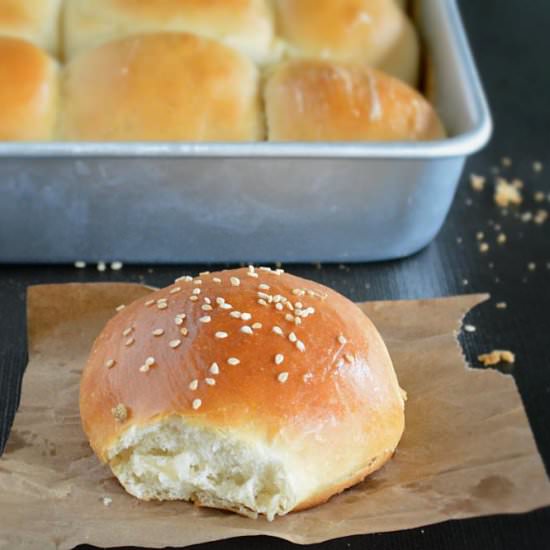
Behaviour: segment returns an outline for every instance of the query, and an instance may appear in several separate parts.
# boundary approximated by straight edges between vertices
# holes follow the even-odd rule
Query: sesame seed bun
[[[173,0],[72,0],[65,3],[64,16],[65,54],[69,59],[86,50],[107,42],[132,35],[153,32],[190,32],[207,38],[216,39],[250,57],[257,63],[264,63],[273,57],[274,37],[274,22],[272,13],[265,0]]]
[[[249,59],[218,42],[183,33],[161,33],[134,36],[105,44],[76,57],[65,68],[62,81],[63,111],[61,130],[62,138],[70,140],[115,141],[155,140],[162,141],[256,141],[264,138],[263,117],[261,111],[258,70]]]
[[[126,306],[108,323],[95,342],[81,380],[80,403],[82,425],[97,456],[108,465],[128,492],[143,500],[188,500],[200,505],[232,510],[250,516],[265,514],[269,519],[322,503],[382,466],[393,454],[404,430],[404,400],[388,352],[374,325],[352,302],[326,287],[277,271],[250,268],[206,274],[183,280]]]
[[[377,70],[363,66],[320,60],[295,60],[278,65],[272,70],[264,90],[269,141],[429,141],[445,138],[445,133],[441,121],[432,106],[415,90],[399,80]]]
[[[58,64],[34,44],[18,38],[0,37],[0,141],[44,141],[52,139],[57,116],[58,96]]]
[[[378,68],[414,86],[418,79],[420,55],[419,41],[414,27],[404,12],[394,0],[274,0],[279,31],[289,56],[303,58],[321,58],[329,60],[351,62]]]

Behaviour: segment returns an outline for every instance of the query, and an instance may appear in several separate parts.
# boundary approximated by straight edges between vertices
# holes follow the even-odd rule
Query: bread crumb
[[[479,246],[479,251],[482,253],[486,253],[489,251],[489,247],[488,243],[484,242],[481,242]]]
[[[506,350],[494,350],[489,353],[479,355],[478,360],[485,366],[491,366],[499,364],[503,362],[510,364],[515,364],[515,355],[513,352]]]
[[[123,263],[119,261],[115,261],[110,264],[110,266],[111,270],[116,271],[120,271],[123,267]]]
[[[464,325],[464,330],[467,332],[471,333],[476,332],[476,328],[474,325],[468,324],[466,325]]]
[[[107,268],[105,262],[98,262],[97,265],[97,271],[101,272],[105,272]]]
[[[535,201],[538,202],[542,202],[545,200],[545,196],[544,192],[540,191],[536,191],[533,196]]]
[[[474,174],[470,174],[470,182],[471,186],[474,191],[479,192],[483,191],[486,183],[486,178],[482,176]]]
[[[105,496],[101,498],[101,500],[104,506],[108,507],[111,506],[111,505],[113,501],[111,497]]]
[[[128,418],[128,411],[127,407],[123,404],[119,404],[115,406],[117,407],[111,408],[111,412],[116,421],[121,423],[126,421]]]
[[[503,245],[501,244],[505,244],[507,240],[507,236],[503,233],[500,233],[497,237],[497,243]]]
[[[466,286],[470,283],[469,282],[468,279],[463,279],[462,282],[463,285]]]
[[[529,271],[535,271],[536,269],[536,263],[534,262],[529,262],[527,266]]]
[[[521,180],[517,178],[513,180],[512,179],[511,185],[515,188],[519,190],[523,189],[524,187],[524,182]]]
[[[74,263],[74,267],[77,269],[85,269],[87,266],[86,262],[82,261],[75,261]]]
[[[505,302],[499,302],[496,304],[496,308],[499,309],[507,309],[507,303]]]
[[[545,223],[547,221],[548,217],[548,211],[543,209],[539,209],[541,210],[538,210],[533,219],[534,223],[541,225]]]
[[[497,178],[494,199],[495,203],[499,206],[505,208],[512,204],[518,205],[523,202],[523,198],[519,190],[516,185],[512,184],[503,178]]]
[[[543,168],[543,166],[542,162],[538,161],[534,161],[536,162],[533,162],[533,169],[535,173],[539,173],[542,172]]]
[[[483,240],[485,235],[484,234],[484,233],[480,231],[476,235],[476,239],[479,240]]]
[[[511,158],[507,157],[503,157],[501,160],[501,164],[506,167],[510,167],[512,165],[512,161]]]
[[[525,223],[526,223],[530,222],[533,218],[533,214],[531,212],[527,211],[528,212],[524,212],[520,217],[521,221]]]

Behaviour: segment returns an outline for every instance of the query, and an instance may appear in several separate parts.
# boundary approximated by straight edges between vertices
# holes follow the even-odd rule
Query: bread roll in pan
[[[414,12],[430,69],[429,94],[450,136],[438,141],[410,143],[181,143],[0,143],[0,262],[59,262],[120,260],[126,262],[237,262],[378,261],[407,256],[427,245],[437,234],[449,210],[466,158],[484,146],[493,130],[489,110],[471,54],[455,0],[420,0]]]

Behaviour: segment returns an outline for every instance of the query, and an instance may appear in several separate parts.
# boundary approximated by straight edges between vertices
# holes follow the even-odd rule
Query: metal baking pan
[[[419,0],[416,20],[434,71],[435,95],[432,99],[442,117],[451,138],[431,143],[264,143],[242,144],[212,143],[96,143],[0,144],[0,262],[59,262],[117,260],[134,263],[177,262],[369,261],[399,258],[418,251],[436,236],[449,210],[467,156],[484,147],[493,130],[489,110],[469,48],[455,0]]]

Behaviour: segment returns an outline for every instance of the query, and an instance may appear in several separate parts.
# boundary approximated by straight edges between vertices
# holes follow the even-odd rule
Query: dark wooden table
[[[371,265],[285,266],[289,271],[327,284],[355,300],[433,297],[469,292],[491,292],[493,300],[474,311],[466,321],[477,327],[477,332],[460,336],[467,358],[475,365],[477,354],[495,348],[512,349],[517,355],[517,363],[510,371],[516,379],[542,456],[548,469],[550,458],[550,221],[541,225],[522,221],[513,208],[504,216],[492,200],[492,175],[496,166],[504,177],[523,179],[525,201],[518,211],[524,213],[550,207],[550,3],[546,0],[461,0],[461,6],[491,104],[496,126],[495,138],[487,149],[469,162],[452,211],[442,232],[432,245],[416,256],[402,261]],[[133,281],[161,285],[169,283],[176,275],[204,270],[204,266],[168,267],[126,267],[121,271],[100,273],[93,268],[78,271],[71,266],[5,266],[0,269],[0,449],[4,446],[17,405],[19,389],[26,361],[25,320],[25,292],[28,285],[47,282],[90,281]],[[373,550],[418,549],[548,550],[550,546],[550,508],[519,516],[505,516],[451,522],[398,533],[353,537],[314,546],[320,549],[368,548]],[[291,544],[274,539],[238,539],[205,545],[210,549],[264,548],[271,549],[292,548]],[[473,192],[467,176],[472,172],[488,176],[488,184],[483,193]],[[508,241],[502,245],[497,244],[494,224],[499,224]],[[478,231],[491,248],[485,254],[479,251]],[[535,191],[543,191],[547,197],[544,203],[535,202]],[[544,163],[544,170],[538,174],[532,167],[535,160]],[[512,166],[503,166],[502,157],[511,158]],[[497,309],[497,302],[506,302],[507,309]]]

